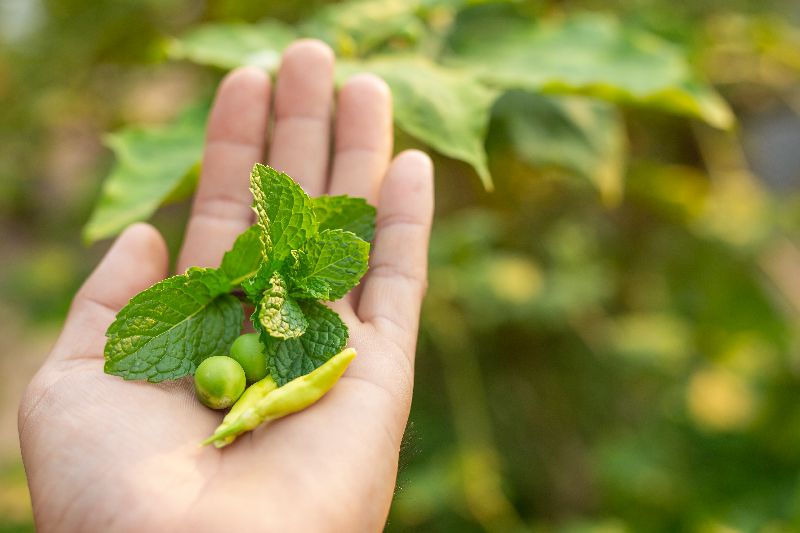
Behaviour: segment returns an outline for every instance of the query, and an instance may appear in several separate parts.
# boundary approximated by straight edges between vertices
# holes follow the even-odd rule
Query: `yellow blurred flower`
[[[709,368],[697,372],[691,377],[687,392],[687,404],[690,413],[695,422],[703,428],[719,431],[739,430],[745,427],[752,419],[755,409],[755,398],[747,383],[733,372],[720,368]]]
[[[495,258],[488,264],[487,278],[490,288],[497,298],[516,304],[521,304],[530,300],[539,292],[542,282],[542,276],[535,264],[525,258],[507,256]]]

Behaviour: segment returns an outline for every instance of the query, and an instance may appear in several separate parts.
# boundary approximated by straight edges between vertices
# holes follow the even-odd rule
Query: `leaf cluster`
[[[627,156],[625,128],[617,106],[632,106],[688,116],[720,128],[731,128],[734,118],[725,101],[693,71],[686,52],[654,34],[608,14],[575,12],[563,17],[539,17],[521,4],[502,0],[487,3],[444,0],[353,0],[326,6],[307,19],[293,26],[271,19],[252,24],[215,22],[196,27],[171,42],[168,52],[171,58],[225,70],[248,65],[275,71],[284,48],[296,38],[309,37],[325,40],[337,53],[336,78],[339,84],[355,73],[368,72],[381,76],[392,89],[395,122],[400,130],[442,154],[469,164],[488,190],[494,184],[485,143],[492,128],[507,133],[514,156],[534,169],[574,178],[596,189],[608,205],[620,201]],[[138,167],[125,159],[131,150],[117,142],[111,145],[121,162],[106,182],[99,204],[84,231],[88,241],[113,235],[131,222],[146,219],[174,188],[178,189],[193,166],[183,143],[193,144],[196,155],[202,150],[202,136],[193,135],[177,122],[172,142],[158,143],[164,131],[154,132],[156,143],[137,138],[129,139],[131,149],[143,148]],[[156,184],[143,180],[135,170],[150,161],[162,161]],[[120,190],[138,192],[120,196]]]
[[[152,382],[178,378],[192,373],[204,358],[227,353],[234,339],[240,334],[244,315],[241,303],[233,293],[239,293],[255,308],[250,318],[267,350],[267,364],[272,378],[280,385],[315,369],[346,346],[348,328],[335,312],[320,302],[339,299],[352,289],[366,272],[371,240],[374,234],[375,209],[362,199],[345,196],[325,196],[312,199],[288,175],[257,163],[252,172],[250,182],[257,222],[237,238],[232,248],[224,256],[218,269],[192,267],[185,273],[168,278],[137,295],[119,313],[107,332],[105,372],[129,379],[145,379]]]

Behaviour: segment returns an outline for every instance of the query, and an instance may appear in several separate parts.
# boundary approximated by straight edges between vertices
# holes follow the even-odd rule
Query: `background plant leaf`
[[[148,128],[132,127],[106,136],[106,143],[116,156],[116,163],[105,181],[91,217],[83,229],[84,241],[92,242],[115,235],[131,223],[148,219],[166,199],[177,200],[187,196],[193,191],[197,173],[196,165],[202,154],[206,120],[208,108],[204,105],[190,108],[171,124],[165,126]]]
[[[718,128],[730,128],[734,119],[726,103],[711,89],[698,81],[681,51],[673,45],[642,31],[625,28],[614,17],[598,14],[575,14],[561,20],[537,22],[516,15],[507,7],[484,6],[462,12],[453,27],[443,59],[445,64],[473,69],[481,79],[494,86],[509,89],[523,89],[553,93],[576,93],[619,102],[646,106],[699,118]]]
[[[383,78],[392,90],[395,120],[400,128],[443,154],[468,163],[474,168],[486,188],[492,188],[492,180],[487,164],[484,140],[487,131],[491,106],[498,94],[495,90],[487,88],[479,83],[466,71],[445,68],[420,57],[388,56],[363,62],[340,61],[337,68],[339,80],[343,80],[357,72],[371,72]]]
[[[298,36],[290,26],[275,20],[266,20],[255,24],[237,23],[216,23],[199,26],[169,44],[168,53],[171,58],[227,69],[248,65],[255,66],[271,71],[275,70],[279,64],[281,51]]]
[[[341,3],[324,6],[300,26],[301,31],[306,35],[324,40],[342,57],[362,56],[371,51],[379,49],[389,41],[398,39],[414,41],[426,31],[422,22],[415,14],[420,5],[419,0],[361,0]]]
[[[493,110],[493,117],[497,125],[504,129],[505,135],[494,142],[499,145],[508,143],[520,159],[537,168],[552,169],[583,178],[597,189],[607,204],[614,205],[618,203],[622,194],[627,148],[627,141],[621,116],[614,106],[598,100],[571,96],[557,97],[511,90],[498,100]]]

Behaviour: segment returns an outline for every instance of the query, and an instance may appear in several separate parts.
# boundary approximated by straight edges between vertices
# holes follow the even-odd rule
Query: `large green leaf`
[[[488,169],[484,144],[492,104],[497,96],[497,91],[485,87],[467,72],[461,70],[445,68],[418,57],[388,56],[363,62],[343,61],[338,63],[338,76],[340,80],[358,72],[371,72],[383,78],[392,90],[395,119],[399,127],[414,137],[426,143],[443,154],[468,163],[474,168],[487,188],[492,188],[492,180]]]
[[[171,125],[152,128],[130,128],[107,136],[106,143],[113,151],[118,160],[103,185],[100,197],[90,218],[83,230],[83,237],[88,243],[117,234],[129,224],[149,218],[164,201],[184,197],[191,193],[197,172],[196,164],[201,159],[204,137],[204,126],[208,110],[205,106],[198,106],[187,111]]]
[[[207,65],[225,69],[231,69],[246,65],[258,66],[267,70],[275,70],[279,64],[281,51],[296,38],[296,34],[292,28],[274,20],[267,20],[256,24],[234,23],[219,23],[202,25],[170,43],[168,51],[171,58],[188,60],[198,64]]]
[[[290,276],[297,287],[299,293],[306,297],[310,296],[316,299],[336,300],[342,297],[357,285],[367,270],[370,244],[351,232],[339,229],[323,231],[309,240],[302,251],[297,254],[297,263]],[[319,294],[319,286],[328,288],[328,294],[324,296]]]
[[[699,82],[693,74],[684,54],[676,47],[650,34],[623,27],[615,18],[598,14],[580,14],[557,20],[538,23],[494,8],[465,10],[457,20],[448,41],[448,50],[442,59],[445,64],[471,68],[486,82],[498,87],[522,89],[555,93],[577,93],[614,101],[652,107],[699,118],[717,127],[726,128],[732,125],[734,118],[726,103],[709,87]]]
[[[265,256],[274,268],[293,251],[298,249],[312,236],[317,233],[317,223],[311,200],[301,187],[289,176],[270,167],[257,163],[251,172],[250,188],[254,198],[254,208],[258,217],[257,224],[261,231],[261,239]]]
[[[242,283],[255,275],[258,271],[263,259],[260,238],[260,229],[257,225],[253,225],[244,232],[238,236],[231,249],[224,254],[220,267],[220,269],[228,278],[234,286]]]
[[[105,372],[128,379],[145,379],[152,382],[174,379],[193,373],[199,363],[209,356],[227,354],[233,341],[240,333],[244,315],[240,302],[229,293],[231,283],[222,272],[214,269],[191,268],[184,274],[167,278],[135,296],[118,314],[106,333],[108,339],[104,350],[105,360]]]
[[[319,232],[328,229],[340,229],[353,232],[365,241],[371,241],[374,236],[376,220],[376,208],[368,203],[363,198],[351,197],[345,195],[331,196],[319,196],[311,199],[317,219]]]
[[[328,5],[319,10],[301,26],[301,31],[306,35],[324,40],[342,56],[350,56],[363,55],[380,47],[393,39],[415,40],[426,30],[415,13],[420,6],[420,0],[359,0]]]
[[[556,97],[511,90],[498,100],[493,110],[493,114],[498,124],[503,126],[507,134],[507,140],[520,159],[535,167],[565,172],[585,179],[598,189],[605,202],[612,205],[619,201],[621,195],[627,144],[623,122],[615,107],[605,102],[574,96]]]
[[[298,337],[282,340],[273,338],[262,332],[261,339],[267,349],[267,365],[271,376],[280,387],[291,380],[309,373],[321,365],[344,348],[348,338],[348,328],[336,313],[319,302],[308,300],[298,302],[308,323],[306,333]]]

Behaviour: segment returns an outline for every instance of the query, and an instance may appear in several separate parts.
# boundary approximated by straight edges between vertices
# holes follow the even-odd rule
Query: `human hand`
[[[334,153],[328,157],[333,89],[333,54],[317,41],[298,41],[285,52],[276,83],[274,109],[270,112],[270,81],[266,74],[250,67],[232,72],[221,84],[210,116],[201,177],[178,263],[179,272],[192,265],[216,266],[237,235],[254,222],[248,180],[252,164],[263,159],[269,116],[275,123],[266,161],[295,178],[311,196],[329,193],[364,197],[378,206],[378,223],[369,272],[357,289],[333,306],[350,327],[350,344],[360,353],[338,384],[324,398],[306,410],[259,428],[223,450],[197,446],[220,422],[222,414],[208,410],[194,398],[191,380],[157,384],[130,382],[103,373],[104,332],[130,297],[167,276],[167,251],[161,236],[148,224],[135,224],[121,235],[76,296],[61,335],[48,358],[27,389],[19,411],[20,442],[39,531],[155,531],[168,530],[371,531],[383,528],[393,493],[400,443],[410,407],[419,310],[426,283],[427,248],[433,204],[432,165],[424,153],[405,151],[391,162],[392,138],[390,95],[385,83],[367,74],[351,78],[339,92],[334,130]]]

